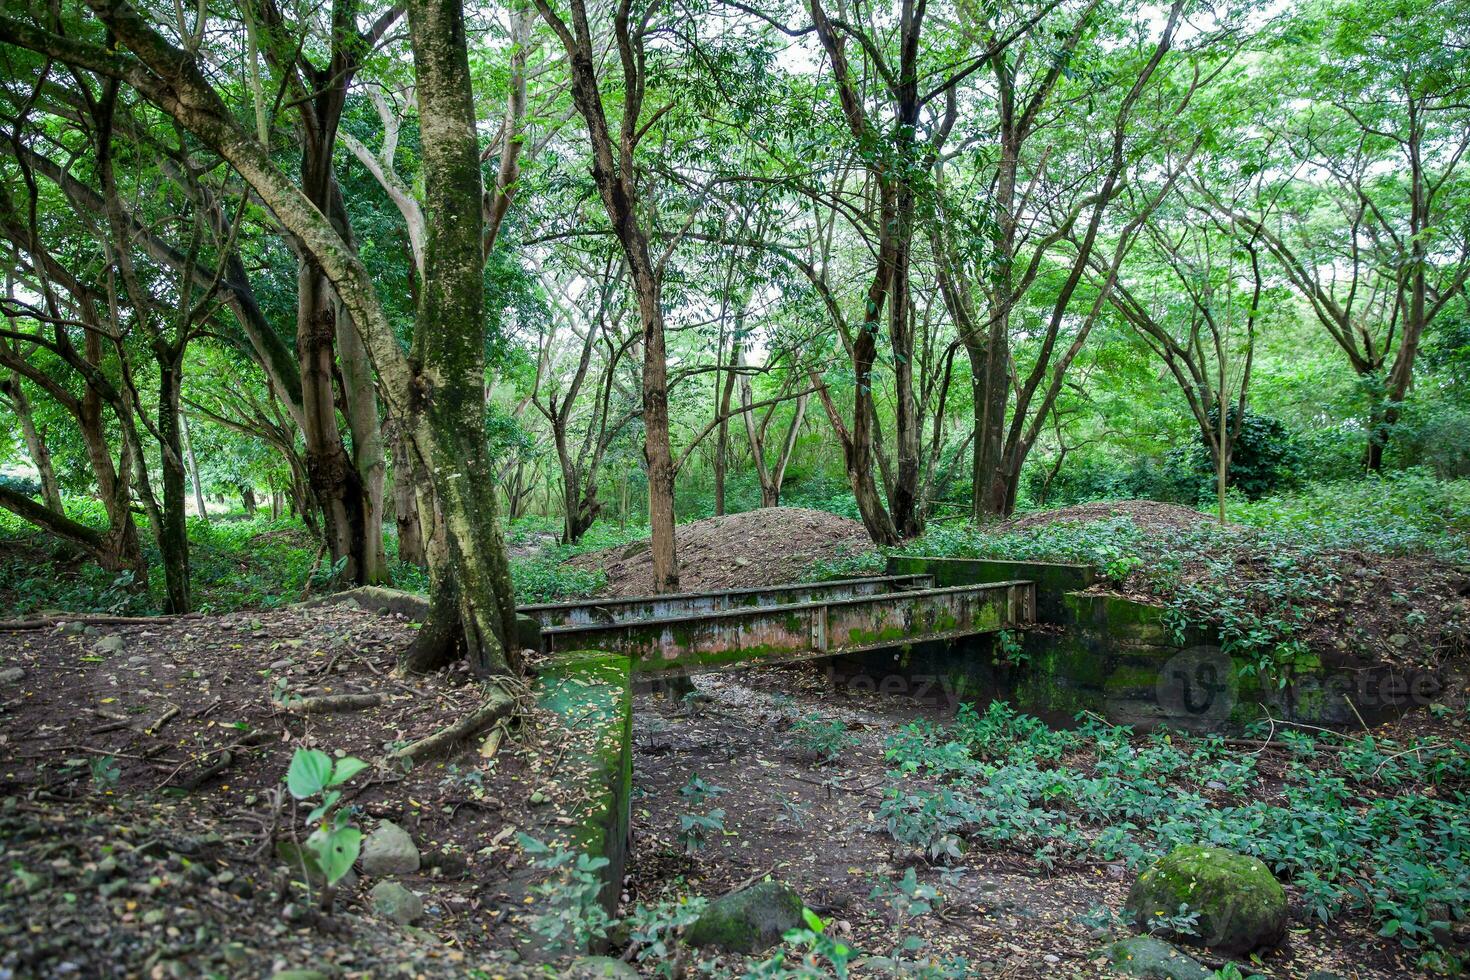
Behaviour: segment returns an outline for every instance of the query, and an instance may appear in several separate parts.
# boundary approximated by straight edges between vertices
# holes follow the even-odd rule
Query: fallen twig
[[[387,699],[385,695],[373,693],[360,694],[349,693],[345,694],[304,697],[291,700],[286,704],[287,711],[297,714],[307,714],[341,712],[348,712],[368,709],[385,703]]]
[[[135,617],[125,616],[58,616],[30,619],[0,621],[0,631],[27,631],[47,629],[66,623],[80,623],[86,625],[135,625],[152,624],[204,618],[202,613],[181,614]]]

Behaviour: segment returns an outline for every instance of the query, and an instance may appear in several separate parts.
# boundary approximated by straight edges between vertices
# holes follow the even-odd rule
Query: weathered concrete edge
[[[539,830],[543,838],[595,858],[608,858],[608,865],[599,872],[602,882],[601,901],[610,914],[616,910],[628,857],[631,824],[632,760],[632,670],[628,656],[586,649],[559,654],[540,668],[532,687],[539,707],[558,714],[567,725],[592,735],[592,747],[569,749],[551,778],[562,787],[564,798],[585,801],[570,824],[549,824]]]
[[[885,571],[887,576],[921,574],[933,575],[937,587],[973,584],[987,584],[1004,581],[1021,580],[1035,582],[1037,621],[1044,624],[1061,624],[1066,622],[1062,599],[1066,593],[1088,589],[1097,581],[1097,571],[1089,565],[1046,562],[913,556],[889,556]]]

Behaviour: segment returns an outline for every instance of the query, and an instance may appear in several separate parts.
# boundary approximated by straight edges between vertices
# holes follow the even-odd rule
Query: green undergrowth
[[[964,705],[952,726],[914,723],[890,740],[884,753],[893,770],[877,818],[899,843],[934,863],[960,863],[970,848],[1021,852],[1048,869],[1096,860],[1118,861],[1139,870],[1180,844],[1207,844],[1256,856],[1300,892],[1312,916],[1325,923],[1345,914],[1366,917],[1381,936],[1419,951],[1423,968],[1451,972],[1464,966],[1442,944],[1470,911],[1470,744],[1447,736],[1401,744],[1369,736],[1276,734],[1287,749],[1282,778],[1263,776],[1261,756],[1240,751],[1216,737],[1199,738],[1164,732],[1144,736],[1088,718],[1077,730],[1056,730],[997,701],[982,714]]]

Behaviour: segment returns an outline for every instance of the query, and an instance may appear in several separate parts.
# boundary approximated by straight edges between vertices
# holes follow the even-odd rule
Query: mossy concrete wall
[[[574,810],[549,813],[542,827],[525,828],[527,833],[551,844],[609,860],[602,872],[601,900],[610,913],[616,910],[628,857],[632,782],[632,714],[631,665],[628,656],[597,651],[564,652],[540,667],[533,688],[538,707],[556,713],[578,736],[569,746],[550,777],[557,787],[552,799],[571,801]]]
[[[643,677],[669,677],[733,667],[827,657],[857,650],[894,647],[999,630],[1034,621],[1034,588],[1030,582],[1001,581],[765,607],[734,609],[703,615],[620,623],[545,627],[541,634],[542,649],[549,653],[585,647],[619,650],[632,658],[634,672]]]
[[[1095,570],[1088,565],[984,559],[964,559],[894,556],[887,561],[886,575],[930,575],[938,587],[1002,582],[1017,580],[1034,582],[1036,586],[1036,618],[1039,623],[1057,623],[1063,621],[1062,597],[1069,592],[1087,589],[1097,580]]]
[[[1297,658],[1284,683],[1256,675],[1253,664],[1224,654],[1212,633],[1195,629],[1180,636],[1165,622],[1165,607],[1083,589],[1094,582],[1093,572],[1083,566],[965,559],[894,558],[887,569],[890,574],[930,574],[944,586],[1035,576],[1038,626],[1014,633],[1020,653],[1007,653],[994,636],[978,636],[897,656],[890,652],[838,662],[834,673],[850,678],[883,670],[925,679],[952,701],[1003,699],[1051,723],[1064,723],[1087,711],[1116,723],[1148,728],[1163,726],[1199,731],[1233,730],[1264,716],[1322,725],[1357,725],[1359,717],[1373,723],[1410,701],[1412,682],[1401,683],[1386,672],[1354,672],[1328,667],[1315,657]]]

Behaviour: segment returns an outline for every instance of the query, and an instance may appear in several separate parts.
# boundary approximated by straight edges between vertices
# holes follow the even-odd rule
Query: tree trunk
[[[363,567],[362,548],[365,538],[362,484],[344,446],[338,427],[333,383],[335,367],[336,318],[329,285],[315,261],[303,256],[298,269],[298,325],[297,348],[303,397],[305,456],[310,486],[322,513],[325,542],[333,564],[345,560],[341,575],[345,581],[356,581]]]
[[[186,521],[186,480],[180,407],[181,365],[175,358],[160,359],[158,426],[162,453],[163,503],[157,537],[165,572],[165,613],[182,614],[190,611],[189,552]]]
[[[366,584],[386,583],[389,579],[383,533],[384,517],[384,484],[386,472],[386,455],[371,365],[366,348],[359,337],[346,309],[338,308],[335,312],[337,331],[336,343],[343,393],[343,408],[352,436],[352,456],[362,495],[362,525],[363,539],[357,548],[361,565],[356,581]]]
[[[59,514],[64,513],[64,507],[50,452],[43,434],[36,425],[30,402],[23,389],[19,373],[12,371],[10,382],[6,389],[14,413],[20,423],[29,456],[38,473],[41,482],[43,502],[47,508]]]
[[[423,568],[427,567],[427,561],[409,441],[407,435],[401,432],[395,432],[391,440],[393,463],[393,485],[392,489],[398,540],[398,555],[400,561]]]
[[[405,666],[419,669],[462,652],[474,671],[484,676],[505,675],[519,670],[514,597],[497,505],[494,474],[485,425],[484,305],[481,197],[482,187],[463,10],[457,0],[410,0],[408,11],[421,132],[425,212],[429,234],[425,249],[425,270],[415,329],[418,397],[409,419],[418,470],[432,485],[437,506],[433,536],[442,534],[443,548],[430,544],[431,613]]]
[[[717,430],[714,463],[714,516],[723,516],[726,510],[725,489],[729,450],[728,427],[729,408],[738,370],[741,364],[741,355],[744,314],[744,304],[742,300],[736,313],[731,345],[731,370],[724,372],[723,385],[720,386],[720,372],[716,372],[717,386],[716,415],[719,420]]]
[[[179,421],[181,437],[184,450],[195,502],[196,509],[201,519],[208,523],[208,515],[197,462],[186,418],[181,412]]]
[[[242,506],[247,517],[254,518],[256,514],[258,503],[253,486],[245,485],[240,488]]]

